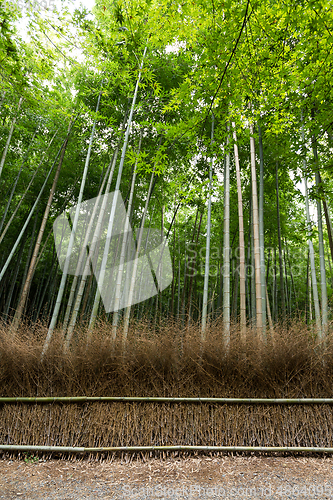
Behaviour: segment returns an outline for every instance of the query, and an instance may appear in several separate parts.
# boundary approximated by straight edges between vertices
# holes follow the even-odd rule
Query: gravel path
[[[333,499],[333,458],[275,457],[222,457],[218,458],[202,457],[165,459],[151,459],[145,462],[133,460],[129,463],[121,463],[120,459],[111,462],[102,462],[50,460],[27,463],[21,460],[0,459],[0,499],[11,500],[17,499],[34,500],[90,500],[101,499],[105,500],[146,499],[178,500],[197,499],[242,499],[246,498],[271,499]]]

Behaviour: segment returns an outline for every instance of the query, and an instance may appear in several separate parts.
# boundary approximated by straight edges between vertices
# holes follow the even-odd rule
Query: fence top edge
[[[127,403],[187,403],[192,404],[196,403],[225,404],[333,404],[333,398],[224,398],[202,397],[165,397],[115,396],[76,396],[72,397],[62,396],[56,397],[0,397],[0,404],[22,403],[23,404],[39,404],[62,403],[73,404],[86,403],[103,402],[116,403],[120,402]]]

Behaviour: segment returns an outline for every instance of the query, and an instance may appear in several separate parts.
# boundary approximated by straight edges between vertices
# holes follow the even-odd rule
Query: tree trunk
[[[14,211],[4,229],[0,237],[0,243],[2,242],[16,214],[30,189],[31,185],[37,174],[43,162],[43,160],[55,137],[57,133],[57,130],[49,142],[49,143],[37,168],[29,182],[29,183],[23,195],[17,205]],[[51,170],[52,170],[54,166],[61,151],[62,145],[58,152],[54,163]]]
[[[131,127],[136,100],[141,79],[142,70],[145,56],[147,51],[147,47],[146,45],[143,55],[137,80],[128,121],[123,145],[119,167],[112,208],[110,214],[108,232],[106,238],[106,245],[104,251],[101,269],[103,269],[106,263],[108,252],[108,242],[110,242],[110,237],[112,233],[113,223],[114,223],[115,209],[117,202],[120,185],[124,163],[127,147]],[[103,286],[104,278],[104,273],[101,273],[99,278],[92,311],[89,324],[89,329],[93,328],[97,317],[100,300],[100,290]]]
[[[88,148],[85,164],[81,181],[80,190],[76,207],[74,219],[71,234],[69,241],[65,262],[61,280],[50,324],[41,355],[41,359],[43,359],[47,351],[56,325],[65,288],[71,253],[74,245],[75,233],[77,229],[78,220],[80,211],[80,207],[82,200],[87,176],[91,153],[92,145],[94,137],[97,119],[96,115],[93,125]],[[98,97],[95,113],[98,113],[102,92],[101,90]]]
[[[237,184],[238,204],[239,232],[239,267],[240,289],[240,319],[241,337],[244,342],[246,335],[246,297],[245,274],[245,255],[244,232],[243,209],[241,182],[239,158],[236,131],[235,124],[233,121],[232,125],[233,129],[234,149],[236,173]]]
[[[225,160],[224,183],[224,227],[223,250],[223,321],[224,333],[226,341],[226,345],[229,345],[230,341],[230,153],[227,152]],[[229,145],[229,137],[227,137],[226,149]]]
[[[71,324],[74,320],[73,328],[74,326],[83,295],[85,285],[90,269],[90,262],[87,247],[91,234],[93,223],[99,209],[99,221],[103,216],[105,209],[106,198],[103,200],[101,208],[99,205],[99,199],[103,192],[106,180],[108,178],[107,187],[106,185],[105,193],[109,192],[115,168],[119,148],[117,146],[116,149],[109,165],[105,176],[99,190],[92,213],[81,249],[76,268],[67,304],[63,325],[63,330],[66,335],[66,332],[74,299],[75,298],[75,304],[72,315]],[[82,272],[82,275],[79,287],[79,291],[75,297],[75,293],[77,286],[78,278]],[[99,236],[99,231],[93,238],[93,242],[97,241]]]
[[[211,200],[212,178],[212,171],[214,163],[214,157],[212,156],[210,165],[209,170],[209,185],[208,202],[207,225],[206,245],[205,268],[204,283],[203,304],[202,313],[201,336],[201,341],[205,341],[206,335],[207,314],[208,294],[209,275],[210,253],[210,244],[211,222]],[[214,114],[212,114],[211,144],[212,145],[214,141]]]
[[[33,206],[31,209],[29,214],[17,239],[8,257],[6,262],[3,267],[0,274],[0,283],[6,270],[9,265],[17,247],[24,233],[26,228],[29,223],[34,212],[38,204],[52,171],[56,163],[58,157],[60,153],[61,149],[60,149],[54,162],[52,166],[47,175],[43,185]]]
[[[266,293],[265,270],[265,263],[264,240],[264,171],[263,152],[262,135],[260,126],[258,126],[259,138],[260,171],[259,198],[259,233],[260,255],[261,282],[262,311],[263,332],[265,335],[266,327]]]
[[[27,159],[30,148],[33,142],[38,130],[39,126],[37,126],[31,140],[28,148],[26,152],[17,176],[16,178],[9,197],[8,201],[7,201],[4,213],[0,222],[0,233],[1,235],[2,228],[6,218],[10,205],[16,189],[17,184],[22,172],[23,166],[24,166]]]
[[[258,204],[256,171],[255,150],[255,145],[253,133],[253,126],[251,123],[250,128],[250,139],[251,161],[251,172],[252,188],[253,222],[254,244],[255,270],[256,305],[256,326],[259,334],[262,336],[263,330],[263,320],[262,316],[261,277],[260,252],[259,229]]]
[[[331,258],[331,259],[333,263],[333,232],[331,219],[329,213],[328,206],[325,198],[323,198],[323,202],[324,212],[326,223],[328,235]]]
[[[286,320],[286,308],[285,301],[284,284],[283,261],[282,247],[281,228],[280,218],[279,197],[279,191],[278,168],[278,162],[276,162],[276,190],[277,212],[277,218],[278,234],[279,256],[279,261],[280,283],[281,304],[282,310],[282,320],[284,324]]]
[[[68,129],[67,134],[60,156],[58,165],[45,209],[43,218],[37,239],[27,275],[18,306],[14,318],[12,326],[13,330],[17,331],[22,316],[25,308],[32,280],[35,270],[36,263],[41,244],[52,203],[59,177],[64,158],[65,153],[67,146],[72,125],[73,119],[71,119]]]
[[[321,285],[322,318],[322,334],[325,335],[327,329],[328,321],[328,307],[327,288],[326,277],[325,260],[324,243],[323,236],[322,215],[320,194],[318,191],[317,204],[318,226],[319,248],[320,267]],[[320,190],[320,180],[318,170],[318,161],[317,142],[314,136],[312,138],[312,143],[314,158],[316,165],[316,172],[315,176],[317,189]]]
[[[190,278],[189,286],[189,290],[188,297],[189,295],[188,308],[188,328],[190,324],[191,313],[192,301],[193,289],[193,285],[194,277],[195,277],[197,273],[196,269],[197,257],[197,251],[198,243],[200,232],[203,215],[203,210],[200,215],[195,245],[195,256],[193,262],[192,268],[192,272]],[[199,211],[199,206],[198,209]]]
[[[251,204],[252,209],[251,214],[251,224],[250,228],[251,232],[250,241],[250,245],[251,279],[251,285],[250,289],[251,297],[251,325],[253,328],[256,324],[256,288],[255,264],[254,241],[253,218],[253,204]]]
[[[278,311],[277,282],[277,264],[276,247],[274,247],[274,267],[273,286],[273,306],[274,314],[273,314],[275,322],[276,324],[278,321]]]
[[[112,339],[114,342],[116,338],[119,315],[118,309],[119,309],[121,297],[121,287],[124,267],[126,255],[128,252],[128,233],[130,229],[129,221],[131,212],[136,178],[136,168],[141,148],[142,134],[141,130],[138,148],[138,155],[135,163],[131,186],[130,193],[127,210],[128,218],[126,219],[125,226],[123,234],[123,238],[119,265],[118,270],[117,280],[115,294],[115,302],[113,315],[112,334]]]
[[[328,235],[329,244],[331,257],[333,263],[333,231],[332,224],[326,199],[325,196],[324,191],[321,186],[321,189],[322,197],[324,212]],[[318,171],[319,181],[322,186],[322,180],[318,167]]]
[[[99,209],[98,219],[90,248],[91,255],[93,255],[95,247],[100,236],[100,228],[106,207],[107,197],[103,199],[101,207],[99,207],[99,201],[104,189],[106,179],[107,182],[105,190],[105,194],[109,193],[115,169],[119,151],[120,143],[119,140],[117,145],[110,161],[104,178],[100,186],[98,195],[96,199],[92,214],[90,218],[88,226],[80,253],[75,272],[66,309],[63,325],[63,330],[66,336],[66,332],[70,316],[74,299],[75,298],[75,302],[74,309],[72,313],[70,329],[73,331],[82,299],[87,278],[90,271],[91,261],[89,257],[89,252],[87,248],[92,229],[92,226]],[[75,297],[75,293],[77,286],[78,279],[80,274],[82,274],[78,292]],[[125,125],[127,117],[127,111],[121,127],[121,131]],[[70,337],[73,332],[69,332]]]
[[[304,174],[303,179],[305,187],[305,204],[306,208],[307,228],[308,235],[309,253],[310,264],[311,270],[311,274],[309,278],[309,303],[310,323],[312,320],[312,310],[311,287],[312,286],[315,313],[316,327],[318,336],[321,337],[321,330],[322,332],[321,322],[320,307],[319,302],[317,281],[315,263],[315,259],[313,245],[311,237],[311,223],[309,205],[309,201],[307,181],[306,174],[306,161],[305,156],[303,160],[303,164]],[[304,145],[305,140],[304,135],[304,126],[302,122],[302,144]],[[301,119],[303,123],[303,114]]]
[[[23,236],[19,250],[18,256],[16,260],[16,264],[14,269],[10,276],[10,285],[5,304],[3,316],[7,319],[9,314],[10,305],[12,301],[12,298],[15,285],[22,259],[22,256],[27,237],[28,236],[25,232],[25,235]]]
[[[138,260],[142,239],[143,230],[146,216],[147,214],[150,197],[152,190],[155,171],[155,165],[154,167],[151,176],[150,182],[148,190],[146,202],[141,222],[139,237],[138,236],[136,251],[133,259],[133,267],[130,285],[128,296],[128,305],[125,310],[124,322],[123,337],[123,348],[125,346],[127,339],[131,309],[131,305],[133,297],[136,277]]]

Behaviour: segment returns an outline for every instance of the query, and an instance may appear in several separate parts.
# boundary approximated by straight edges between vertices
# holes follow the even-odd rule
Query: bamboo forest
[[[329,0],[182,0],[97,0],[87,7],[75,0],[2,0],[0,10],[0,453],[19,452],[38,445],[38,453],[55,450],[60,453],[91,450],[109,456],[130,446],[139,454],[176,445],[188,450],[208,446],[235,451],[237,446],[300,447],[297,451],[333,449],[333,399],[302,402],[302,398],[332,398],[333,356],[333,3]],[[298,398],[250,404],[223,398]]]
[[[331,320],[333,245],[331,214],[333,199],[333,123],[331,107],[333,12],[329,1],[205,2],[135,2],[97,1],[91,14],[84,8],[23,3],[8,2],[1,7],[1,114],[0,301],[1,321],[16,332],[22,322],[48,324],[48,340],[61,324],[68,345],[76,324],[94,325],[99,318],[113,325],[112,337],[125,337],[130,320],[147,319],[154,327],[169,318],[178,318],[181,325],[200,324],[202,339],[209,324],[218,318],[227,343],[231,324],[239,324],[244,338],[248,327],[255,327],[263,339],[279,324],[302,323],[320,337],[326,336]],[[107,313],[93,273],[60,269],[52,226],[58,216],[85,201],[119,189],[132,227],[158,228],[164,236],[171,256],[172,282],[147,300]],[[136,249],[145,244],[136,238]]]

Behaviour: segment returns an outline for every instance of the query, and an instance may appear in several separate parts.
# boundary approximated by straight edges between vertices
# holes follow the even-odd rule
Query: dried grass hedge
[[[266,343],[261,341],[255,331],[249,330],[246,343],[242,343],[237,328],[232,328],[230,346],[225,345],[222,327],[217,322],[209,328],[205,345],[201,344],[198,324],[184,330],[176,323],[165,323],[154,331],[145,320],[131,326],[126,351],[123,353],[121,341],[111,344],[111,324],[101,323],[96,327],[88,346],[86,329],[77,330],[69,353],[64,354],[62,334],[59,330],[46,357],[41,363],[40,356],[47,329],[41,325],[23,327],[17,336],[13,339],[7,326],[0,327],[0,378],[1,396],[145,396],[200,397],[328,397],[333,398],[333,328],[328,333],[324,343],[319,343],[304,325],[298,324],[275,329],[273,338],[268,332]],[[200,404],[88,403],[87,404],[13,405],[0,405],[0,442],[4,444],[56,445],[93,447],[102,446],[171,445],[310,446],[333,447],[333,409],[330,405],[256,406]]]

